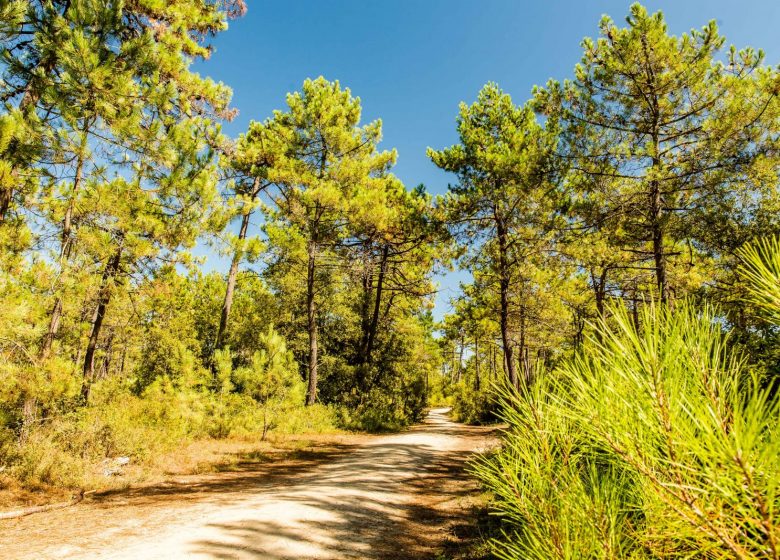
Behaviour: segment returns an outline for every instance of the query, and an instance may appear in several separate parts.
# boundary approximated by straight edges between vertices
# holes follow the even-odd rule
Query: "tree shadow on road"
[[[324,469],[308,474],[293,487],[267,496],[271,500],[278,500],[309,514],[291,525],[287,519],[283,524],[272,519],[247,517],[226,523],[213,524],[210,528],[215,530],[219,537],[193,542],[193,552],[211,558],[287,560],[306,558],[361,558],[415,560],[435,557],[446,541],[457,540],[471,523],[471,509],[465,501],[477,491],[477,483],[468,483],[465,468],[471,450],[443,451],[432,445],[415,445],[388,442],[364,447],[359,451],[339,460],[337,468]],[[425,426],[425,430],[440,436],[455,436],[473,441],[473,449],[495,430],[490,428],[468,428],[449,425]],[[310,556],[301,555],[300,543],[308,543]]]
[[[227,454],[228,462],[223,465],[218,465],[212,473],[179,476],[175,480],[103,491],[94,494],[89,501],[95,507],[114,508],[119,501],[124,505],[142,506],[169,506],[172,501],[208,502],[213,499],[223,503],[226,497],[240,499],[246,494],[254,494],[264,489],[294,484],[302,474],[350,453],[359,448],[359,444],[350,444],[326,442],[311,444],[306,449],[265,452],[261,454],[253,451]]]

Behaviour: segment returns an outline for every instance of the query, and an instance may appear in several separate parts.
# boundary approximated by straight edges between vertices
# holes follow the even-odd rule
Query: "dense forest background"
[[[423,185],[404,185],[392,172],[398,154],[381,148],[382,122],[362,122],[360,99],[336,80],[309,79],[286,97],[285,108],[253,121],[237,139],[223,135],[220,124],[234,117],[229,88],[193,72],[192,63],[209,55],[209,40],[246,9],[241,1],[115,2],[91,0],[0,1],[0,99],[0,461],[18,480],[76,485],[90,463],[121,453],[142,457],[192,438],[343,427],[373,430],[397,429],[419,420],[430,403],[450,403],[457,418],[471,422],[492,422],[500,414],[523,433],[537,399],[595,389],[575,380],[610,349],[613,363],[647,332],[663,340],[700,341],[673,355],[720,355],[720,336],[729,331],[724,347],[738,350],[757,393],[772,401],[778,373],[778,331],[754,287],[773,248],[755,244],[780,233],[778,182],[780,135],[780,76],[757,49],[727,47],[714,22],[680,36],[669,35],[663,16],[635,4],[621,27],[605,16],[596,39],[584,39],[582,59],[567,80],[547,82],[519,104],[492,82],[456,113],[457,145],[428,149],[429,159],[454,177],[446,196],[432,197]],[[450,267],[467,269],[472,277],[441,324],[433,320],[434,272]],[[206,273],[192,250],[201,243],[228,257],[229,269]],[[557,464],[508,446],[511,464]],[[513,479],[495,462],[482,473],[497,488]],[[757,277],[743,272],[751,245]],[[753,532],[776,535],[765,523]],[[539,537],[520,531],[522,543]],[[683,326],[704,321],[703,331]]]

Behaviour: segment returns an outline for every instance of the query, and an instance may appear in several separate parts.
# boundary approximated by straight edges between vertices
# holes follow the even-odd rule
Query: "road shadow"
[[[497,429],[493,428],[478,428],[454,425],[441,418],[433,417],[432,421],[406,432],[429,438],[432,443],[419,445],[414,438],[391,438],[378,444],[365,446],[346,457],[341,458],[336,465],[308,474],[294,486],[267,496],[269,500],[283,503],[288,508],[307,512],[308,516],[291,525],[288,519],[280,523],[261,514],[211,525],[209,533],[218,537],[195,541],[192,551],[198,555],[218,559],[249,559],[288,560],[304,558],[345,558],[415,560],[434,558],[444,542],[455,538],[471,524],[469,508],[451,506],[476,491],[476,484],[466,482],[465,468],[468,460]],[[460,445],[455,450],[443,450],[435,442],[450,443],[441,438],[457,438]],[[300,543],[310,543],[310,548],[300,549]]]
[[[276,560],[316,558],[415,560],[434,557],[444,540],[458,540],[470,512],[452,505],[467,499],[474,485],[463,471],[470,453],[483,447],[493,430],[454,425],[441,415],[434,415],[429,422],[398,434],[382,436],[345,436],[343,440],[315,442],[304,450],[234,455],[229,471],[178,477],[172,481],[101,493],[86,500],[76,507],[22,519],[4,526],[0,546],[7,558],[161,558],[263,559]]]
[[[165,505],[172,500],[206,502],[212,499],[224,503],[226,497],[240,499],[247,494],[255,494],[266,489],[297,484],[303,474],[351,453],[361,446],[353,444],[326,442],[310,444],[306,449],[287,451],[276,451],[259,453],[252,451],[226,454],[229,459],[225,465],[217,466],[214,473],[181,476],[177,479],[153,484],[108,490],[94,494],[89,501],[96,507],[113,508],[118,500],[124,505],[138,506]]]

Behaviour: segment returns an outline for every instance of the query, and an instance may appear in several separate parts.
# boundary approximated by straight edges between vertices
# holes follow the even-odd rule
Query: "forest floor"
[[[178,477],[165,482],[92,495],[72,507],[0,522],[0,550],[4,558],[213,559],[383,559],[412,560],[448,557],[446,551],[459,549],[460,540],[476,539],[474,515],[483,506],[477,483],[463,470],[473,453],[484,452],[496,444],[497,429],[488,427],[470,427],[450,421],[444,409],[433,409],[424,423],[399,434],[374,436],[362,435],[337,435],[278,461],[257,460],[250,455],[232,463],[227,471]]]

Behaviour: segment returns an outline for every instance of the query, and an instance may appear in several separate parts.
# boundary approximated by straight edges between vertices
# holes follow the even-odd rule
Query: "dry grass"
[[[0,509],[5,510],[10,510],[22,507],[42,505],[48,503],[67,500],[71,496],[71,492],[67,489],[59,488],[51,486],[41,486],[31,487],[22,485],[12,477],[0,475]]]
[[[201,439],[187,443],[173,450],[150,458],[143,463],[132,463],[125,467],[119,475],[107,476],[103,473],[105,466],[99,463],[94,465],[83,483],[84,489],[100,492],[121,490],[132,486],[161,483],[177,476],[229,471],[246,463],[268,463],[279,462],[305,454],[315,448],[319,450],[343,442],[346,436],[345,432],[334,431],[328,434],[275,435],[262,442],[258,436],[246,435],[220,439]],[[0,474],[0,509],[5,510],[64,501],[70,498],[74,489],[41,484],[35,485],[23,485],[10,476]]]

